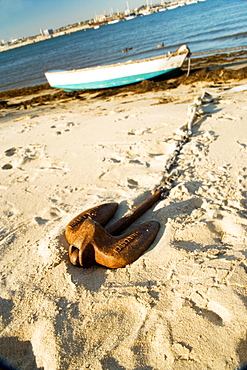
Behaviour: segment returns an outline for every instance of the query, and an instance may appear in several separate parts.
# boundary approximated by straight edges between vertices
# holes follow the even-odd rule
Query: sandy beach
[[[16,369],[29,370],[87,369],[96,370],[233,370],[247,362],[247,218],[247,89],[230,90],[247,84],[247,68],[237,63],[231,66],[207,69],[194,65],[189,77],[185,74],[167,81],[145,81],[134,86],[78,94],[59,92],[44,86],[0,93],[0,159],[1,215],[0,238],[1,272],[0,305],[0,357]],[[68,244],[64,235],[65,227],[71,219],[84,210],[108,202],[118,202],[119,207],[111,222],[119,218],[151,194],[168,176],[166,165],[174,155],[176,147],[182,136],[181,128],[188,120],[191,104],[206,91],[211,92],[204,99],[192,128],[192,134],[177,156],[174,168],[177,174],[168,196],[158,202],[136,221],[135,225],[151,220],[158,221],[161,226],[155,241],[141,257],[125,268],[111,269],[96,265],[87,269],[73,266],[68,259]]]

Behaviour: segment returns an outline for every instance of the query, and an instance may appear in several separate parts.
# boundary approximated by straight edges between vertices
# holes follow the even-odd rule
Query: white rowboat
[[[51,87],[58,88],[68,91],[77,90],[95,89],[108,88],[130,84],[157,77],[158,76],[172,72],[180,68],[190,52],[187,46],[183,45],[173,53],[169,53],[166,55],[146,59],[115,64],[90,68],[78,69],[66,71],[63,70],[46,72],[45,75]]]

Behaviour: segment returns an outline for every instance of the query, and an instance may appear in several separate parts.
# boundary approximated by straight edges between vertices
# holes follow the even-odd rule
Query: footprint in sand
[[[29,164],[35,160],[40,159],[44,157],[45,146],[44,146],[37,144],[31,144],[26,147],[14,147],[7,149],[4,153],[4,157],[1,159],[5,162],[5,158],[9,156],[9,160],[7,163],[2,163],[1,167],[3,171],[4,170],[9,170],[13,168],[17,168],[22,169],[21,166]]]
[[[241,139],[241,141],[237,141],[237,142],[242,148],[246,149],[247,147],[247,140],[245,139]]]
[[[57,129],[57,131],[55,131],[54,130],[53,135],[61,135],[67,132],[70,132],[70,128],[76,125],[75,124],[74,122],[66,122],[68,123],[64,123],[56,125],[52,125],[51,128],[53,129]]]
[[[12,157],[15,153],[16,155],[16,153],[18,149],[14,147],[9,149],[8,149],[4,152],[5,156],[10,157]],[[10,163],[6,163],[8,164],[4,164],[1,168],[4,170],[8,170],[13,168],[12,164]]]
[[[38,368],[48,369],[53,370],[59,368],[57,349],[54,343],[56,343],[56,337],[54,325],[51,322],[44,318],[40,318],[36,323],[32,334],[31,341],[37,364]],[[53,311],[51,312],[56,312],[56,307],[53,307],[51,303],[43,301],[42,303],[44,307],[48,307]]]
[[[242,198],[240,200],[240,204],[243,208],[247,208],[247,167],[245,167],[241,169],[238,174],[239,190],[241,194]]]
[[[52,207],[48,209],[43,211],[41,216],[37,216],[34,218],[36,222],[40,225],[43,225],[51,221],[53,221],[61,218],[64,212],[60,209],[57,207]]]
[[[27,122],[24,122],[22,127],[18,133],[22,133],[30,131],[32,128],[38,125],[38,123],[34,121],[31,121],[35,118],[39,116],[36,115],[26,115],[15,119],[14,122],[16,122],[24,120]]]
[[[13,156],[17,151],[17,148],[13,147],[13,148],[8,149],[5,151],[5,155],[9,157]]]
[[[132,189],[137,187],[138,186],[138,182],[132,179],[129,179],[127,180],[128,186],[131,190]]]
[[[124,298],[118,297],[115,299],[111,299],[109,302],[96,304],[90,312],[90,315],[85,316],[81,328],[83,331],[87,330],[87,337],[83,345],[83,368],[88,368],[91,361],[96,355],[104,365],[104,369],[122,368],[117,365],[112,367],[108,364],[118,364],[117,360],[126,350],[128,351],[127,362],[131,358],[128,368],[132,368],[133,360],[141,360],[142,353],[140,345],[145,339],[145,334],[151,326],[145,326],[146,331],[143,328],[147,314],[147,310],[145,306],[134,298]],[[78,331],[76,341],[81,340]],[[97,356],[97,348],[100,348],[100,356]],[[93,348],[91,344],[93,342],[96,344]],[[133,348],[128,348],[131,344]]]
[[[149,128],[142,128],[140,129],[133,129],[127,133],[129,134],[127,135],[142,135],[152,133],[152,130]]]
[[[8,163],[9,164],[6,164],[2,166],[2,170],[8,170],[13,168],[13,166],[12,165]]]
[[[235,121],[239,119],[241,120],[242,118],[239,116],[233,116],[230,114],[226,112],[226,113],[221,114],[218,118],[218,120],[226,120]]]
[[[217,302],[213,300],[207,300],[207,303],[202,307],[201,305],[197,305],[197,303],[191,300],[190,299],[189,304],[191,307],[196,313],[196,314],[201,316],[205,319],[213,323],[214,325],[223,326],[225,322],[227,322],[231,321],[231,315],[227,308]]]

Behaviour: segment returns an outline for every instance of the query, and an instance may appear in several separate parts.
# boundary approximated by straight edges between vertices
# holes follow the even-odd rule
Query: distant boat
[[[121,20],[117,19],[112,19],[114,20],[108,21],[108,24],[114,24],[119,22]]]
[[[131,20],[135,18],[136,18],[136,14],[134,13],[132,13],[127,16],[125,16],[125,20]]]
[[[171,10],[176,8],[180,6],[181,5],[177,4],[175,5],[171,5],[167,7],[167,10]]]
[[[126,20],[130,20],[136,18],[136,14],[133,12],[131,13],[129,6],[128,0],[127,2],[126,0],[126,5],[125,18]]]
[[[63,70],[46,72],[45,75],[51,87],[62,89],[67,91],[93,89],[109,88],[119,86],[135,83],[169,73],[179,69],[190,52],[187,46],[183,45],[173,53],[169,53],[166,55],[140,60],[134,61],[129,61],[121,63],[103,66],[65,71]]]
[[[145,15],[143,16],[148,15],[152,14],[152,9],[149,7],[148,2],[147,0],[147,5],[145,9],[140,10],[139,13],[141,15]]]

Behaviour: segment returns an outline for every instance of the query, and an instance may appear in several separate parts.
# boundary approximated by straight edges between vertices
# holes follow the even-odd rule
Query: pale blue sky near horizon
[[[126,10],[126,0],[42,0],[0,0],[0,41],[3,40],[10,41],[8,40],[29,36],[39,35],[40,29],[54,29],[71,24],[93,18],[97,14],[101,14],[105,11],[109,14],[112,8],[113,12],[122,11]],[[130,9],[133,9],[142,5],[146,4],[146,0],[128,0]],[[151,0],[149,2],[151,5]]]

